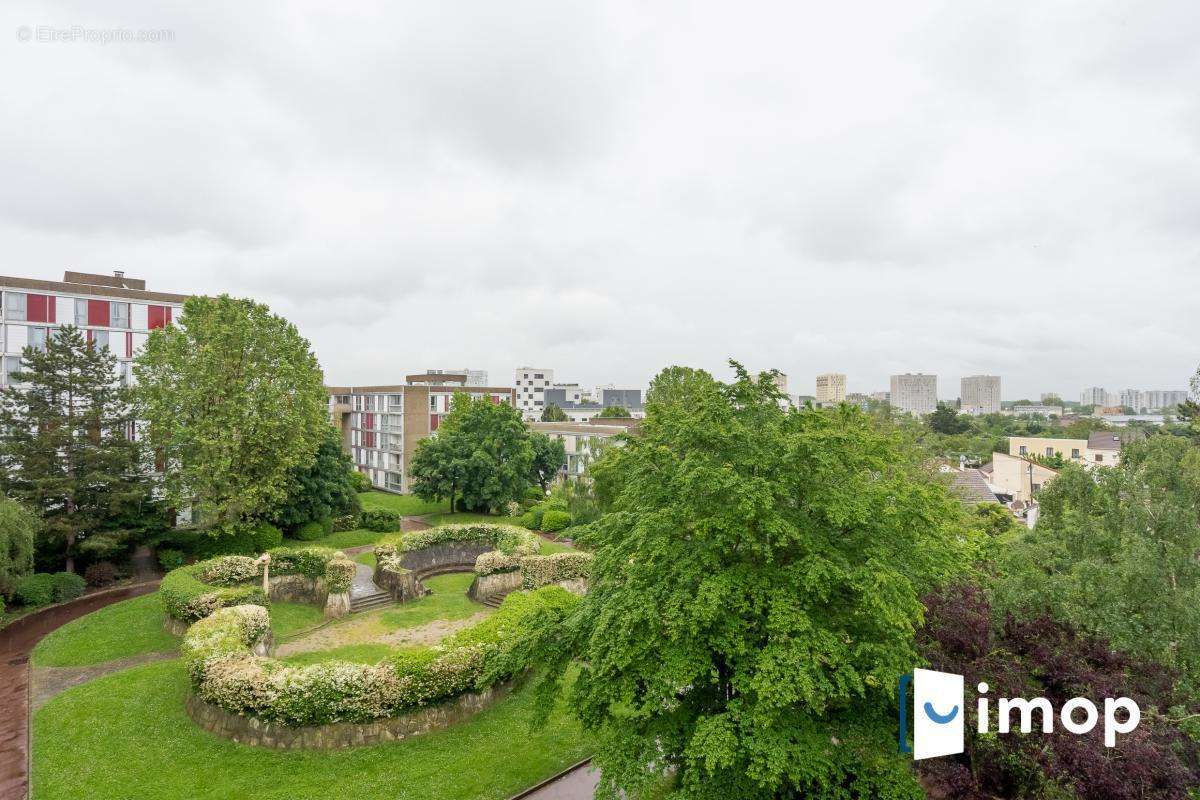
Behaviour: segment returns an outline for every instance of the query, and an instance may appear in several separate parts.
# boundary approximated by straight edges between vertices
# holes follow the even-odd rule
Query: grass
[[[146,653],[176,649],[179,640],[163,629],[164,616],[157,594],[153,593],[113,604],[72,621],[50,633],[39,642],[33,651],[32,662],[37,667],[65,667],[90,665]]]
[[[595,748],[576,724],[560,709],[535,730],[529,725],[534,693],[528,688],[517,690],[504,701],[458,725],[397,743],[329,752],[281,752],[239,745],[200,730],[184,713],[188,676],[181,663],[175,660],[138,666],[70,689],[47,703],[33,716],[33,800],[119,800],[322,800],[349,795],[358,800],[501,800],[587,756]]]
[[[362,664],[376,664],[398,649],[389,645],[377,643],[362,643],[345,645],[325,650],[321,650],[298,653],[279,659],[287,663],[295,665],[306,665],[336,660]]]
[[[419,626],[438,619],[451,620],[466,618],[486,608],[467,597],[466,592],[474,578],[474,573],[452,573],[429,578],[422,582],[433,593],[380,613],[380,621],[389,630]]]
[[[541,544],[540,554],[545,555],[564,552],[574,552],[576,548],[563,542],[551,541],[542,539]]]
[[[319,625],[324,619],[323,610],[313,605],[289,602],[273,601],[270,606],[270,618],[272,632],[277,640],[285,638]]]
[[[414,516],[445,512],[450,508],[448,502],[440,501],[424,501],[414,495],[400,495],[377,491],[360,494],[359,498],[364,510],[388,510],[395,511],[405,516]]]
[[[356,555],[353,559],[356,563],[364,564],[373,568],[376,566],[376,557],[373,551],[367,551]]]
[[[447,511],[430,515],[425,518],[426,522],[435,527],[441,525],[474,522],[509,524],[516,522],[511,518],[488,514],[465,512],[457,512],[451,513]]]

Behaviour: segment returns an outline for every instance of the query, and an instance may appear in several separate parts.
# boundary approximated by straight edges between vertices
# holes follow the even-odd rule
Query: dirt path
[[[482,610],[470,617],[454,620],[434,620],[419,626],[389,631],[381,629],[377,614],[368,614],[358,619],[320,628],[312,633],[280,645],[274,653],[278,658],[305,652],[333,649],[342,645],[376,643],[392,646],[433,645],[452,634],[478,622],[491,614],[490,610]]]
[[[142,664],[179,657],[179,653],[175,650],[142,654],[92,665],[77,667],[33,667],[30,693],[32,710],[35,711],[55,696],[70,688],[109,674]]]

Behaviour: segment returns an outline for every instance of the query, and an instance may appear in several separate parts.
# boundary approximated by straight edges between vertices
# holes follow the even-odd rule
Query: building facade
[[[1120,399],[1112,393],[1108,392],[1102,387],[1090,387],[1081,391],[1080,400],[1080,404],[1086,406],[1099,406],[1101,407],[1117,405]]]
[[[917,415],[926,415],[934,412],[937,407],[937,375],[917,374],[893,375],[890,379],[890,402],[893,408]]]
[[[999,413],[1001,406],[1001,376],[985,375],[961,377],[960,386],[961,412],[973,415]]]
[[[603,447],[614,441],[616,437],[629,432],[629,428],[624,425],[607,425],[594,423],[556,422],[531,422],[527,424],[531,430],[538,431],[563,442],[566,455],[566,463],[560,472],[560,476],[572,479],[577,478],[585,473],[588,466],[599,454]]]
[[[821,406],[828,405],[835,405],[846,401],[847,394],[846,389],[846,375],[839,373],[825,373],[816,376],[816,403]]]
[[[1120,460],[1121,440],[1119,435],[1109,432],[1094,432],[1086,439],[1064,439],[1040,437],[1010,437],[1008,455],[1023,458],[1046,457],[1058,456],[1069,462],[1073,462],[1086,467],[1107,466],[1116,466]]]
[[[474,398],[488,397],[493,403],[515,404],[517,394],[513,388],[467,385],[468,376],[463,373],[425,373],[407,376],[406,384],[327,387],[330,417],[342,432],[344,444],[356,469],[366,475],[377,488],[395,492],[410,492],[409,467],[418,442],[436,432],[443,416],[448,413],[455,394],[466,394]]]
[[[105,275],[66,271],[62,282],[0,276],[0,329],[2,360],[0,364],[0,385],[7,385],[11,374],[19,370],[22,351],[27,346],[43,349],[55,330],[67,324],[80,327],[89,342],[108,349],[117,357],[117,375],[127,382],[132,380],[132,360],[154,329],[164,327],[179,317],[188,295],[147,291],[144,280],[128,278],[120,271]]]
[[[515,372],[515,388],[516,406],[526,420],[535,420],[540,418],[546,404],[545,391],[553,386],[554,369],[527,367],[520,367]]]
[[[1012,406],[1012,414],[1016,416],[1035,416],[1039,415],[1048,417],[1052,416],[1061,417],[1064,410],[1062,406],[1055,405],[1035,404],[1021,404]]]

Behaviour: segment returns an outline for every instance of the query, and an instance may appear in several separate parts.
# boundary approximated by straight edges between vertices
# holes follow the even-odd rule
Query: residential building
[[[1080,404],[1087,406],[1111,406],[1117,404],[1119,399],[1113,394],[1108,392],[1102,387],[1090,387],[1081,391],[1080,400]]]
[[[546,390],[552,386],[554,374],[553,369],[526,367],[521,367],[515,371],[516,405],[526,420],[539,420],[546,404],[544,396]]]
[[[569,421],[579,423],[586,423],[595,418],[607,407],[621,407],[629,411],[631,419],[643,419],[645,415],[640,389],[597,388],[596,392],[599,396],[601,402],[592,402],[586,393],[579,392],[570,385],[560,384],[546,389],[543,393],[544,406],[556,405],[563,411]],[[540,410],[537,415],[537,420],[541,418]]]
[[[551,388],[557,392],[561,390],[563,402],[569,402],[578,404],[591,401],[593,393],[583,389],[579,383],[554,383]],[[551,400],[547,396],[546,403],[559,401]]]
[[[1001,405],[1001,376],[985,375],[961,377],[960,388],[961,412],[973,415],[999,413]]]
[[[408,375],[405,384],[327,387],[330,417],[342,432],[344,444],[356,469],[366,475],[377,488],[395,492],[410,492],[409,469],[417,444],[437,430],[443,416],[448,413],[454,396],[464,393],[474,398],[488,397],[493,403],[516,404],[516,391],[512,388],[467,385],[468,376],[463,373],[429,373]]]
[[[846,393],[845,402],[856,406],[865,411],[869,408],[871,400],[870,396],[864,393]]]
[[[983,503],[1002,503],[990,484],[988,478],[980,469],[964,467],[957,470],[951,469],[951,491],[966,505],[974,506]]]
[[[588,466],[598,455],[602,447],[631,430],[628,425],[616,424],[612,425],[569,422],[534,422],[527,423],[531,430],[538,431],[563,442],[566,455],[566,462],[559,475],[572,479],[583,475]],[[630,420],[619,420],[626,423]]]
[[[1173,412],[1177,405],[1187,402],[1190,394],[1185,390],[1151,390],[1138,393],[1138,403],[1132,406],[1136,411],[1147,412]]]
[[[1076,463],[1086,467],[1105,466],[1116,466],[1120,460],[1121,439],[1119,434],[1108,432],[1094,432],[1086,439],[1065,439],[1042,437],[1009,437],[1009,455],[1025,458],[1060,456],[1067,461]]]
[[[891,399],[891,391],[878,391],[870,393],[870,399],[881,402],[886,402],[890,403]]]
[[[1011,414],[1017,416],[1035,416],[1039,415],[1048,417],[1052,416],[1061,417],[1063,414],[1063,407],[1058,405],[1032,404],[1023,404],[1012,406]]]
[[[824,373],[816,376],[816,401],[818,405],[835,405],[846,401],[846,375],[839,373]]]
[[[465,385],[472,386],[487,386],[489,382],[488,379],[488,372],[485,370],[474,370],[466,368],[460,369],[430,369],[426,370],[426,374],[431,375],[445,374],[452,375],[461,375],[465,376]]]
[[[782,395],[780,402],[781,407],[786,409],[797,405],[797,397],[789,392],[788,375],[777,370],[773,373],[773,380],[777,388]]]
[[[132,360],[154,329],[166,326],[179,316],[188,295],[148,291],[144,280],[128,278],[119,270],[110,275],[66,271],[62,282],[0,276],[2,334],[0,368],[0,385],[8,385],[9,375],[19,370],[21,354],[26,345],[41,349],[56,328],[73,324],[83,330],[88,341],[109,349],[116,357],[118,375],[125,381],[132,381]]]
[[[918,373],[912,374],[893,375],[890,379],[890,401],[893,408],[917,415],[925,415],[937,410],[937,376]]]
[[[1001,453],[994,453],[992,462],[984,474],[988,482],[998,494],[1010,496],[1018,506],[1028,507],[1038,492],[1058,475],[1058,471],[1037,463],[1029,458]]]

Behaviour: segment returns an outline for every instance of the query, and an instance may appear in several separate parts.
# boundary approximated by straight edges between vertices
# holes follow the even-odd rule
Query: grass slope
[[[501,800],[588,755],[594,749],[575,723],[558,710],[544,726],[530,730],[531,690],[519,690],[502,703],[454,727],[398,743],[331,752],[279,752],[235,744],[202,731],[186,716],[183,705],[187,690],[186,672],[177,660],[139,666],[68,690],[40,709],[33,719],[33,800],[119,800],[327,800],[338,796],[361,800]]]
[[[176,649],[178,639],[163,629],[164,615],[156,592],[116,603],[88,614],[66,624],[44,637],[33,650],[32,661],[34,666],[43,667],[85,666],[146,653]]]

